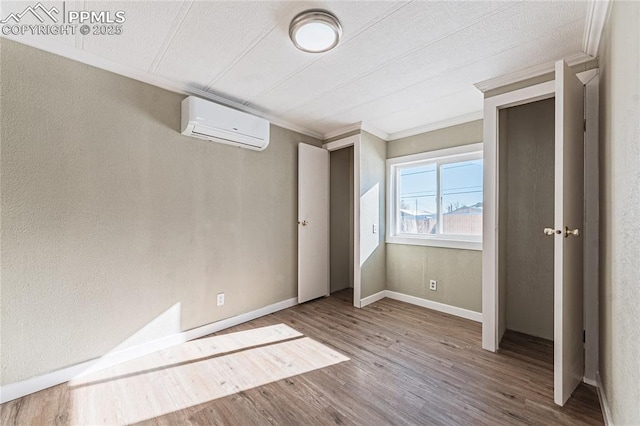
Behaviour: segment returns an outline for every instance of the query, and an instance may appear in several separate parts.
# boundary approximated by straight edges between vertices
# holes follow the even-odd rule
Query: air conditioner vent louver
[[[260,151],[264,150],[269,145],[269,122],[261,118],[214,103],[191,96],[182,101],[182,124],[181,132],[185,135]]]

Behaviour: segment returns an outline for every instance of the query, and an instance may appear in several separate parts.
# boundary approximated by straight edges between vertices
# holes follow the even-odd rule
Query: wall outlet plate
[[[225,301],[225,295],[224,293],[221,293],[217,294],[217,306],[221,306],[224,305]]]
[[[430,280],[429,283],[429,289],[433,291],[436,291],[437,289],[437,281],[435,280]]]

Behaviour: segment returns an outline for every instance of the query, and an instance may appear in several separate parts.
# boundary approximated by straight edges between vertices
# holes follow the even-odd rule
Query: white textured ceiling
[[[549,2],[415,1],[411,2],[362,1],[294,2],[289,1],[231,2],[178,1],[170,2],[136,2],[66,1],[66,10],[125,10],[127,19],[120,36],[39,36],[31,38],[30,44],[95,64],[113,64],[136,70],[138,76],[168,80],[179,86],[202,90],[271,117],[276,117],[316,135],[330,135],[361,121],[390,134],[481,111],[483,96],[472,84],[519,70],[573,55],[581,51],[588,6],[585,1]],[[324,8],[337,15],[343,25],[343,38],[336,50],[323,54],[308,54],[296,50],[288,38],[288,23],[298,13],[309,8]],[[29,3],[2,1],[1,16],[20,11]],[[61,8],[63,2],[43,2],[46,6],[57,5]]]

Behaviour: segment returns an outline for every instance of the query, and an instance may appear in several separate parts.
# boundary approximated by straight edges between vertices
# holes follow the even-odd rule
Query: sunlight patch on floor
[[[226,334],[203,338],[179,344],[145,356],[112,366],[80,375],[70,382],[71,387],[117,378],[129,374],[140,374],[151,370],[165,368],[177,363],[184,363],[212,356],[303,336],[301,333],[284,324],[275,325]]]
[[[221,335],[187,342],[98,372],[83,376],[70,382],[72,397],[72,424],[121,424],[138,422],[290,377],[350,360],[336,351],[303,335],[290,327],[280,324],[272,326]]]

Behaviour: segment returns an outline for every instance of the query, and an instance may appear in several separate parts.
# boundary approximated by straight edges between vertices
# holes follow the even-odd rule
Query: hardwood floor
[[[224,331],[218,335],[279,324],[284,324],[344,355],[350,360],[259,386],[143,421],[138,424],[159,425],[193,424],[204,425],[295,425],[354,424],[374,426],[388,424],[506,425],[523,424],[551,425],[604,424],[595,388],[581,384],[564,408],[553,404],[553,348],[551,342],[512,332],[505,334],[500,354],[493,354],[481,349],[481,327],[478,323],[388,299],[381,300],[363,309],[352,308],[350,292],[345,291],[273,314]],[[1,405],[0,424],[70,424],[74,418],[70,387],[64,384]],[[143,400],[138,404],[153,404]],[[89,411],[93,407],[79,407]]]

